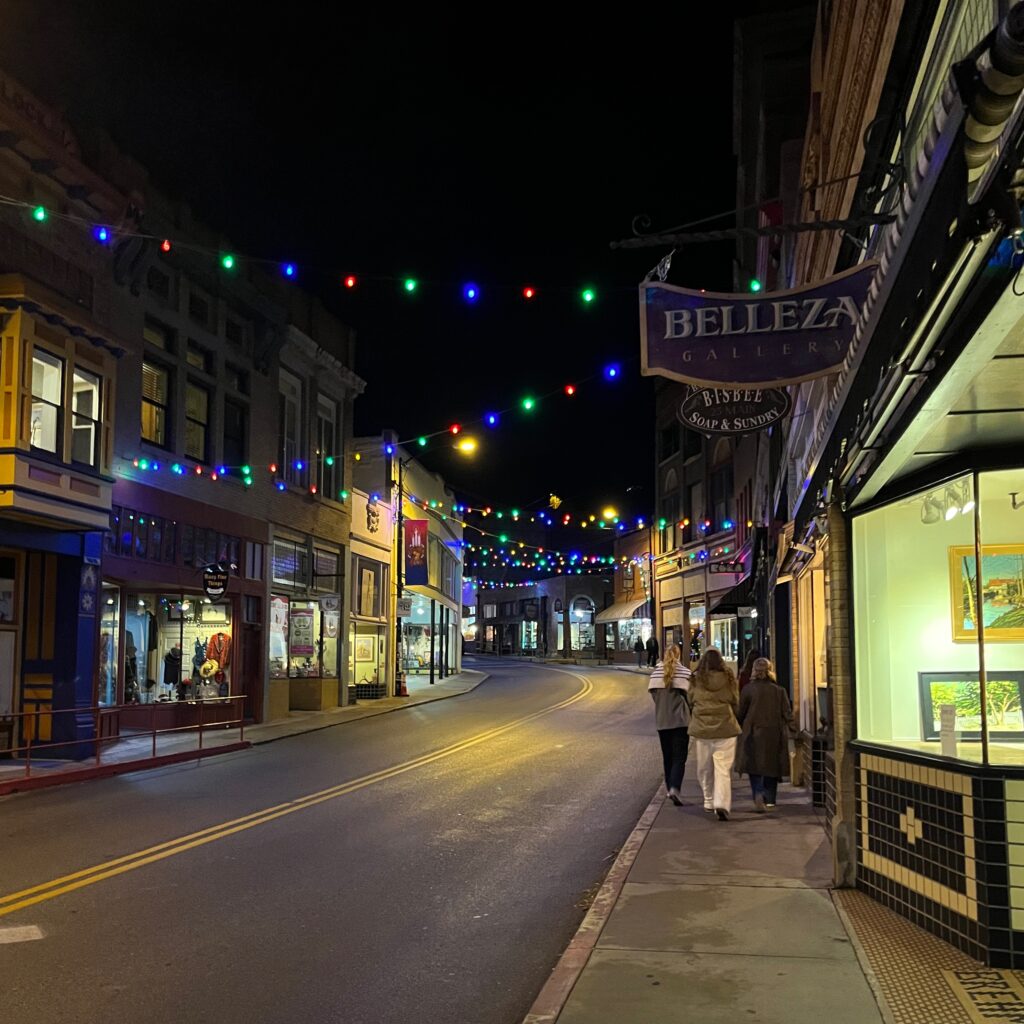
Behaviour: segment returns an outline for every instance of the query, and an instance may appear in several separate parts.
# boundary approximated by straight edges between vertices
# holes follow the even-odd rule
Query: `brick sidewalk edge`
[[[592,904],[575,935],[559,959],[524,1019],[523,1024],[552,1024],[557,1020],[598,941],[600,935],[612,912],[631,868],[665,800],[661,785],[620,850]]]
[[[877,977],[871,965],[864,947],[846,910],[836,898],[836,890],[830,890],[830,894],[833,905],[850,940],[860,967],[871,990],[885,1024],[898,1024],[886,1000]]]

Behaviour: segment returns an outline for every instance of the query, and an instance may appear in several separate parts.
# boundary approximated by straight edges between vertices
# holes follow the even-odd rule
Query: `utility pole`
[[[397,546],[396,584],[397,588],[396,611],[404,593],[404,489],[403,474],[405,462],[399,453],[397,460],[398,465],[397,526],[398,533]],[[403,620],[401,615],[396,615],[396,663],[395,686],[396,696],[407,696],[404,671],[403,654]]]

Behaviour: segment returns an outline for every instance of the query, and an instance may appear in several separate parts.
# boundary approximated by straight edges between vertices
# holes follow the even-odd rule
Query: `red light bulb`
[[[268,468],[270,472],[276,474],[278,469],[277,464],[275,463],[271,463]]]
[[[344,278],[344,283],[345,287],[351,289],[355,287],[356,283],[356,277],[353,275],[349,275]]]
[[[460,424],[454,422],[449,429],[451,434],[456,435],[460,432],[461,428]]]
[[[202,475],[203,470],[201,466],[197,465],[194,470],[196,475]]]
[[[570,397],[576,393],[576,389],[574,385],[568,383],[564,389],[566,395]]]
[[[171,251],[171,243],[169,239],[164,239],[161,243],[160,247],[162,251],[166,253]]]
[[[530,286],[527,286],[523,288],[522,294],[525,299],[530,299],[534,298],[536,293],[534,288]]]

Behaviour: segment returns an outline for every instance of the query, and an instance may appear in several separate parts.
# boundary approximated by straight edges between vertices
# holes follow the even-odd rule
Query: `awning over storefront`
[[[721,614],[737,614],[740,607],[753,605],[753,588],[754,578],[753,574],[749,574],[738,584],[717,598],[712,594],[710,598],[712,615]]]
[[[599,623],[610,622],[629,619],[636,617],[636,612],[647,603],[647,597],[617,602],[597,614],[595,621]]]

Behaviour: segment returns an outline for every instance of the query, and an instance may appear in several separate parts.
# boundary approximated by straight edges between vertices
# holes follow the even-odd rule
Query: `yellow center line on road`
[[[0,896],[0,917],[144,866],[267,823],[284,816],[351,793],[451,756],[490,740],[530,722],[576,703],[592,691],[593,683],[584,676],[576,676],[583,680],[583,685],[577,693],[567,699],[439,750],[320,791],[179,837],[4,896]]]

